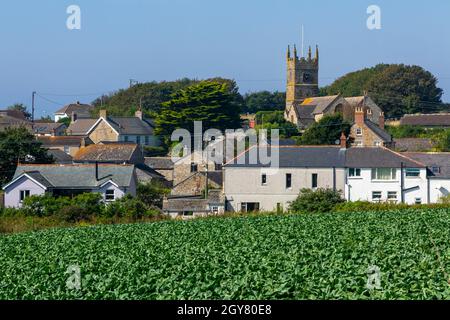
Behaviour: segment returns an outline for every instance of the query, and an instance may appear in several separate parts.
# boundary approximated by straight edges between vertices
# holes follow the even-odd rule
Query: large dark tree
[[[154,117],[157,115],[163,106],[163,103],[169,101],[174,93],[180,90],[201,82],[200,80],[183,78],[179,80],[173,81],[154,82],[140,83],[126,89],[122,89],[109,95],[102,96],[93,101],[93,105],[95,106],[94,115],[98,115],[99,109],[107,109],[109,114],[121,116],[132,116],[140,105],[147,116]],[[235,103],[241,105],[243,104],[243,99],[239,92],[235,80],[220,78],[213,78],[206,81],[215,81],[221,83],[226,83],[229,91],[232,96]]]
[[[342,114],[333,114],[331,115],[327,115],[325,116],[317,122],[311,125],[303,134],[300,139],[300,144],[309,145],[334,145],[337,141],[338,143],[343,131],[348,137],[349,135],[351,124],[343,120]]]
[[[418,66],[411,66],[400,64],[381,64],[374,67],[350,73],[340,78],[329,86],[321,89],[321,94],[326,95],[341,94],[346,97],[362,95],[366,91],[385,112],[387,118],[400,117],[404,114],[417,112],[428,113],[447,109],[449,107],[441,103],[442,89],[437,87],[437,79],[429,72]]]
[[[37,141],[33,135],[25,128],[9,128],[4,131],[0,132],[0,185],[2,185],[10,180],[13,176],[18,162],[23,163],[51,163],[54,161],[52,157],[48,155],[46,150],[41,147],[41,143]]]
[[[194,121],[202,121],[203,131],[212,128],[221,130],[230,129],[235,129],[240,127],[240,105],[236,102],[235,97],[231,91],[228,84],[215,81],[204,81],[188,87],[179,91],[173,95],[170,101],[163,103],[162,108],[156,118],[156,133],[168,138],[175,129],[181,128],[193,132],[194,126]]]

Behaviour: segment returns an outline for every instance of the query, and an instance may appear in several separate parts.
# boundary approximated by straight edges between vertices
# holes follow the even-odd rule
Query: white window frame
[[[373,181],[388,182],[392,182],[397,181],[397,168],[373,168],[371,170],[371,180]],[[380,179],[379,170],[386,170],[388,169],[391,171],[390,174],[390,178],[388,179]],[[374,171],[375,173],[375,178],[374,175]]]
[[[361,173],[362,169],[360,168],[349,168],[348,171],[348,177],[351,178],[359,178],[361,177]],[[359,174],[356,173],[360,172],[359,173]],[[352,173],[353,170],[353,175]]]
[[[112,202],[116,200],[115,194],[115,190],[113,189],[108,189],[106,190],[105,191],[105,201],[108,202]],[[108,195],[108,193],[109,192],[112,191],[112,198],[113,199],[107,198],[111,196],[111,195]]]
[[[363,134],[363,129],[359,127],[357,128],[356,129],[356,136],[362,136]]]
[[[398,192],[396,191],[388,191],[387,194],[387,201],[393,203],[397,203],[398,201]]]
[[[420,178],[420,169],[418,168],[406,168],[405,171],[405,177],[409,179],[415,179]],[[411,176],[411,172],[414,172],[413,176],[412,174]]]
[[[25,190],[20,190],[19,193],[19,197],[20,203],[24,203],[23,202],[26,198],[31,196],[31,191],[28,189],[23,189]]]
[[[382,191],[372,191],[372,202],[381,202],[382,200]],[[379,197],[377,196],[378,197],[373,196],[376,194],[378,195],[379,193]]]

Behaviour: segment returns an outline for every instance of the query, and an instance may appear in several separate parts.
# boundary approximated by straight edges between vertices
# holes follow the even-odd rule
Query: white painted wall
[[[372,193],[375,191],[382,191],[382,197],[381,201],[387,201],[388,191],[397,192],[397,199],[399,203],[401,200],[401,181],[400,168],[396,168],[396,179],[391,181],[386,181],[372,180],[371,173],[372,168],[361,168],[361,177],[347,177],[347,181],[345,191],[345,198],[349,201],[372,201]],[[421,199],[422,203],[427,203],[427,184],[426,169],[420,169],[420,177],[407,177],[404,172],[404,188],[406,189],[418,186],[419,190],[406,191],[404,194],[406,203],[410,204],[414,204],[417,198]],[[348,168],[347,170],[347,176],[348,174]]]
[[[450,194],[450,179],[441,179],[431,178],[430,181],[430,199],[431,203],[435,203],[439,202],[440,198],[449,194]]]
[[[19,208],[23,205],[20,201],[20,190],[30,190],[30,196],[35,195],[41,195],[45,193],[45,190],[40,186],[28,178],[24,176],[17,181],[13,184],[8,187],[5,191],[4,197],[5,201],[5,207],[10,207]]]

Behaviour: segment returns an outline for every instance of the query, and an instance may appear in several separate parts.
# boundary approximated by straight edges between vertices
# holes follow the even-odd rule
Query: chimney
[[[99,170],[98,161],[96,161],[95,164],[95,175],[96,181],[99,181]]]
[[[135,117],[139,118],[141,121],[143,118],[143,114],[141,110],[140,109],[135,112]]]
[[[106,120],[107,114],[107,110],[103,109],[101,111],[100,109],[99,116],[100,117],[105,118]]]
[[[74,123],[77,119],[77,114],[74,112],[72,112],[71,118],[71,122]]]
[[[86,147],[86,141],[84,137],[81,139],[80,148],[82,148]]]
[[[340,139],[340,146],[342,149],[346,149],[347,147],[347,137],[346,137],[344,132],[342,132]]]
[[[382,112],[380,113],[379,122],[379,126],[381,129],[385,129],[385,119],[384,112]]]
[[[362,126],[364,124],[365,116],[363,107],[356,107],[355,110],[355,124],[359,126]]]

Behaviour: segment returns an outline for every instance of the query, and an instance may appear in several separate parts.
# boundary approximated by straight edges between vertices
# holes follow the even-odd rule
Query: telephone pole
[[[33,91],[32,94],[32,120],[31,118],[32,122],[33,123],[34,123],[35,109],[35,99],[36,91]]]

